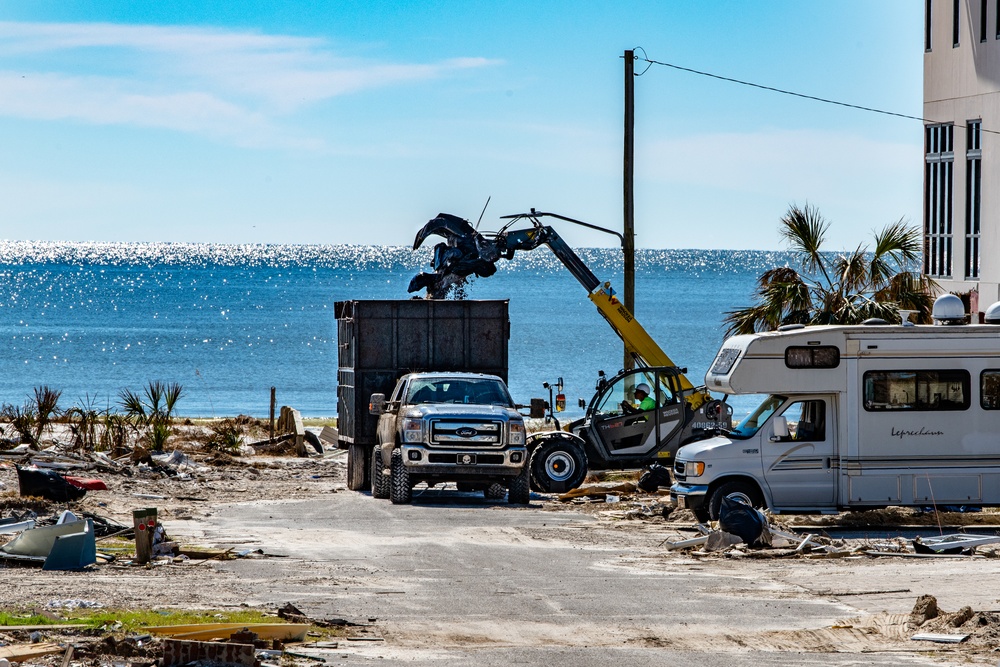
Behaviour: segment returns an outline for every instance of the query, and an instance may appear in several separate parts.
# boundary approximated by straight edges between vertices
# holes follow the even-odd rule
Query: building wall
[[[1000,25],[998,19],[1000,0],[958,0],[958,46],[954,46],[953,23],[955,0],[925,0],[925,20],[930,19],[930,49],[924,52],[924,103],[923,116],[929,124],[954,123],[954,157],[952,177],[952,267],[950,276],[932,276],[945,291],[963,292],[978,291],[978,313],[1000,300],[1000,159]],[[966,279],[966,189],[968,173],[966,153],[969,142],[965,128],[970,120],[981,120],[981,184],[979,266],[979,279]],[[924,230],[928,231],[927,191],[928,184],[925,170]],[[985,35],[981,17],[985,8]]]

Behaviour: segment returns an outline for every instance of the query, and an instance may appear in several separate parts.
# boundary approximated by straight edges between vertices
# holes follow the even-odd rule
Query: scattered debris
[[[14,561],[29,564],[41,564],[43,570],[78,570],[96,562],[96,544],[92,519],[80,519],[68,510],[63,512],[56,524],[48,526],[37,526],[24,530],[10,541],[0,547],[0,560]]]

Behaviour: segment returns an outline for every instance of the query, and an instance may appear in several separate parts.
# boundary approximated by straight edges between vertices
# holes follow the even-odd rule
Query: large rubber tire
[[[389,476],[385,474],[381,454],[376,447],[371,453],[371,466],[370,475],[372,496],[377,499],[390,499],[391,480]]]
[[[368,477],[369,459],[370,453],[368,448],[363,445],[349,445],[347,459],[347,485],[348,489],[356,491],[363,491],[368,490],[370,482]]]
[[[736,494],[742,495],[753,508],[762,508],[765,504],[762,496],[755,484],[743,481],[731,481],[722,484],[713,491],[709,497],[707,507],[710,519],[718,522],[722,502],[725,497]]]
[[[482,491],[486,500],[502,500],[507,494],[507,489],[504,485],[497,482],[492,482]]]
[[[401,451],[398,449],[394,449],[391,456],[390,497],[392,504],[409,504],[412,499],[412,487],[409,473],[404,464]]]
[[[530,481],[538,491],[549,493],[564,493],[577,487],[583,482],[587,473],[587,457],[581,446],[574,441],[566,438],[553,438],[544,441],[535,448],[530,459]]]
[[[530,501],[530,467],[526,464],[521,473],[514,478],[511,482],[508,490],[507,499],[509,504],[524,505],[528,505]]]

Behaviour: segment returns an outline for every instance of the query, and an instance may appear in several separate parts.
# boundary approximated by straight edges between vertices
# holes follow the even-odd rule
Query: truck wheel
[[[406,470],[400,449],[394,449],[391,456],[390,495],[390,499],[393,504],[410,504],[412,497],[412,489],[409,472]]]
[[[528,465],[525,465],[520,473],[511,481],[508,492],[507,497],[509,504],[528,505],[530,501],[530,469]]]
[[[764,506],[764,500],[756,486],[749,482],[737,481],[730,481],[721,485],[713,491],[708,500],[708,512],[711,520],[718,521],[722,502],[725,497],[732,495],[738,495],[745,499],[750,506],[757,508]]]
[[[381,455],[377,448],[372,451],[371,458],[371,468],[370,472],[372,496],[377,499],[388,499],[390,495],[391,480],[388,476],[384,474],[384,468]]]
[[[529,464],[531,480],[539,491],[547,493],[563,493],[579,486],[585,478],[587,470],[587,462],[585,453],[577,443],[571,440],[561,438],[546,441],[539,445],[532,453]]]
[[[507,488],[503,485],[496,482],[491,482],[483,491],[486,500],[502,500],[507,494]]]
[[[368,476],[369,458],[369,451],[367,447],[360,445],[351,444],[348,449],[347,462],[347,485],[348,489],[356,491],[363,491],[368,489],[369,481]]]

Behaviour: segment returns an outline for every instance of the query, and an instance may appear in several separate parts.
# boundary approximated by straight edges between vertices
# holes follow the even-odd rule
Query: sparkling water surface
[[[278,404],[295,406],[306,416],[336,415],[337,342],[333,303],[350,299],[406,299],[409,279],[429,264],[430,250],[393,246],[209,245],[205,244],[0,242],[0,337],[8,342],[8,352],[0,357],[0,402],[21,405],[38,385],[62,390],[60,405],[116,406],[121,389],[139,390],[150,380],[179,383],[185,389],[176,411],[191,417],[267,416],[271,386],[276,387]],[[588,299],[584,289],[546,248],[501,262],[494,277],[469,281],[467,299],[510,299],[509,380],[516,401],[548,396],[541,383],[564,378],[569,418],[581,414],[575,399],[591,397],[599,369],[611,375],[622,366],[622,344]],[[688,367],[690,380],[699,385],[723,338],[722,313],[749,303],[757,275],[768,268],[789,263],[791,256],[783,252],[639,249],[636,253],[636,317],[678,365]],[[598,277],[622,288],[621,250],[579,248],[578,253]],[[754,399],[732,401],[738,412],[748,410]]]

